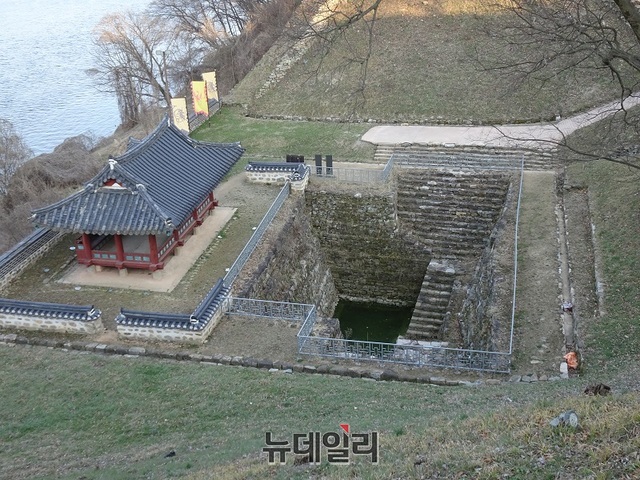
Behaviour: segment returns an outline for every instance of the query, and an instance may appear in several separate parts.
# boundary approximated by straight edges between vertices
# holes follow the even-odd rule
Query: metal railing
[[[401,364],[423,367],[449,368],[454,369],[506,373],[510,372],[510,354],[505,352],[494,352],[433,346],[413,345],[400,345],[388,343],[352,340],[314,336],[313,332],[317,319],[317,308],[313,305],[232,297],[228,297],[226,304],[226,314],[283,319],[302,323],[297,335],[298,354],[306,355]]]
[[[312,335],[316,319],[316,315],[309,315],[303,324],[297,336],[299,354],[365,361],[411,365],[419,367],[429,367],[502,373],[510,373],[510,354],[506,352],[495,352],[422,345],[401,345],[389,343],[353,340],[338,338],[317,337]]]
[[[312,166],[311,171],[316,177],[333,179],[350,183],[384,183],[388,181],[395,162],[395,155],[391,155],[383,169],[361,168],[329,167],[318,167]]]
[[[285,200],[287,199],[290,193],[290,183],[286,182],[285,184],[249,240],[233,264],[229,269],[223,279],[225,287],[230,287],[254,250],[262,237],[267,228],[280,209]]]
[[[407,345],[400,345],[388,343],[307,336],[299,336],[299,353],[302,354],[365,361],[402,364],[420,367],[429,367],[504,373],[510,373],[510,354],[503,352],[494,352],[431,346]]]
[[[226,313],[247,316],[251,316],[284,319],[302,322],[307,319],[311,311],[315,311],[315,305],[252,299],[233,297],[229,297],[227,303],[227,309]]]

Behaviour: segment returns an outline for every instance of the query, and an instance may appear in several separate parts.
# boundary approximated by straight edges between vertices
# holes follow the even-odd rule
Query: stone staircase
[[[529,170],[552,170],[558,168],[560,164],[553,152],[538,151],[510,148],[472,146],[416,145],[412,144],[407,146],[389,145],[379,145],[374,155],[374,161],[384,165],[393,154],[396,167],[428,168],[433,169],[484,170],[520,170],[522,158],[524,158],[524,169]]]
[[[439,338],[447,313],[452,290],[456,275],[456,271],[449,262],[432,260],[427,269],[408,329],[405,335],[406,338],[418,340],[433,340]]]
[[[511,175],[506,172],[484,172],[408,169],[399,171],[397,186],[397,211],[400,228],[411,233],[415,240],[431,250],[431,257],[437,259],[462,260],[474,258],[481,253],[502,210],[509,187]]]

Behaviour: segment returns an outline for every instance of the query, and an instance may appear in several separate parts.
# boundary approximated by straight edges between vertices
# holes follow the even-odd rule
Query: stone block
[[[315,366],[309,365],[304,365],[303,368],[303,372],[306,373],[317,373],[317,369]]]
[[[147,350],[143,347],[130,347],[127,353],[130,355],[145,355],[146,351]]]
[[[435,385],[444,386],[449,386],[458,385],[458,382],[456,381],[447,380],[446,378],[442,377],[431,377],[430,379],[430,383]]]
[[[386,369],[381,372],[379,379],[381,380],[390,381],[396,381],[400,378],[397,372],[393,370],[389,369]]]
[[[258,362],[256,359],[252,358],[244,358],[241,364],[242,365],[246,367],[250,367],[255,368],[257,367]]]
[[[272,361],[264,359],[259,359],[261,360],[257,360],[257,368],[270,369],[274,367],[274,365]]]
[[[243,363],[243,357],[239,356],[234,356],[233,358],[232,356],[229,364],[232,365],[236,366],[244,364]]]
[[[17,334],[13,333],[11,334],[7,334],[3,336],[4,338],[3,340],[7,342],[15,343],[18,336]]]
[[[317,373],[322,374],[327,374],[330,372],[331,366],[329,365],[319,365],[316,369]]]
[[[417,377],[415,376],[410,375],[406,373],[400,372],[398,375],[397,381],[404,382],[412,383],[416,383],[417,381]]]

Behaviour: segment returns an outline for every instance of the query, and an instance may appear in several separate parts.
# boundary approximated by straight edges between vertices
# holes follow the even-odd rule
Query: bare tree
[[[573,74],[587,69],[595,77],[607,75],[619,86],[619,103],[608,124],[602,128],[611,134],[623,127],[640,133],[640,118],[636,115],[629,115],[624,101],[634,95],[640,85],[640,12],[633,0],[508,0],[500,2],[488,0],[492,14],[488,15],[484,32],[494,40],[495,48],[491,51],[477,52],[477,57],[484,68],[501,71],[512,78],[516,87],[524,82],[534,81],[542,84],[550,79],[559,75],[570,80]],[[599,152],[596,156],[639,168],[637,160],[633,158],[620,160],[619,156]],[[594,155],[568,143],[566,137],[557,144],[587,158]]]
[[[102,87],[116,94],[120,109],[121,121],[126,125],[137,124],[145,107],[149,105],[169,104],[171,97],[169,75],[172,59],[178,50],[178,37],[175,31],[160,18],[146,13],[136,13],[128,12],[106,15],[100,22],[94,32],[94,56],[98,65],[96,72]]]
[[[151,5],[151,9],[155,14],[163,17],[175,24],[178,30],[215,48],[228,44],[232,38],[239,35],[245,28],[258,6],[268,3],[268,0],[155,0]]]
[[[8,190],[11,178],[15,173],[21,164],[33,156],[32,152],[28,147],[20,136],[16,132],[11,122],[4,119],[0,119],[0,194],[5,194]]]

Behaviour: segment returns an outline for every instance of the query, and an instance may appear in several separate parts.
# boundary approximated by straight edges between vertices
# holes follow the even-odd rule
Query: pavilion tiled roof
[[[165,119],[150,135],[140,142],[130,142],[128,151],[119,157],[112,160],[81,190],[58,202],[32,212],[33,221],[38,226],[50,228],[57,231],[96,234],[111,234],[136,235],[169,233],[179,226],[220,182],[245,151],[238,143],[221,144],[196,141],[187,136]]]

